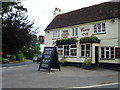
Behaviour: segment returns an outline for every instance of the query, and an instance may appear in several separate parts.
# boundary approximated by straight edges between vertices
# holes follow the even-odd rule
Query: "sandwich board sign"
[[[42,55],[42,58],[39,65],[38,71],[40,71],[40,68],[47,69],[49,70],[50,73],[51,68],[54,68],[59,69],[60,72],[60,64],[58,58],[57,50],[56,47],[46,47],[45,46],[44,51]]]

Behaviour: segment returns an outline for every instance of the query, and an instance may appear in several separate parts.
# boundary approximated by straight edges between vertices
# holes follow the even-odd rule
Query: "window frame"
[[[55,30],[54,32],[53,30],[53,34],[52,37],[53,39],[60,38],[60,31],[59,30]]]
[[[72,37],[78,37],[78,27],[74,27],[73,29],[72,27]]]
[[[91,48],[91,44],[82,44],[80,46],[81,53],[80,51],[80,57],[87,57],[91,57]],[[88,50],[86,49],[87,45],[89,45],[90,49]],[[87,56],[87,51],[89,51],[90,56],[89,54],[89,56]],[[82,51],[84,52],[84,56],[82,56]],[[82,45],[83,47],[84,45],[84,50],[82,50]]]
[[[61,48],[62,52],[62,55],[59,55],[59,51],[58,54],[59,56],[72,57],[77,57],[77,45],[75,44],[71,44],[71,45],[58,45],[57,48],[59,49],[56,51],[60,50],[58,47],[58,46],[62,46],[62,50]],[[69,55],[64,55],[66,54],[64,53],[68,51],[64,51],[66,50],[65,49],[65,46],[69,47],[69,50],[68,48]],[[76,49],[76,56],[72,56],[71,54],[72,54],[71,50],[75,50]],[[76,45],[76,48],[72,48],[70,47],[73,45]]]
[[[94,32],[93,30],[94,34],[102,34],[106,33],[106,23],[104,22],[100,23],[98,23],[94,24]]]
[[[115,47],[102,47],[100,48],[100,59],[115,59]],[[108,52],[109,53],[108,56],[110,56],[107,58],[107,54],[106,54]],[[114,58],[112,58],[112,55],[114,56]],[[104,49],[104,51],[101,50],[101,49]],[[112,48],[113,48],[113,52],[112,52]],[[102,55],[104,56],[102,57]],[[108,48],[108,51],[107,48]],[[102,53],[103,52],[103,54]],[[113,54],[112,54],[113,53]]]

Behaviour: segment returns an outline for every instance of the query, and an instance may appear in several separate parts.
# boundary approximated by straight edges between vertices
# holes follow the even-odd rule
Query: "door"
[[[97,46],[95,46],[95,65],[98,66],[99,66],[99,47]]]

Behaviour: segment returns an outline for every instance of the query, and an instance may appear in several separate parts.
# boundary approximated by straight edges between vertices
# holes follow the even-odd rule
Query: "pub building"
[[[112,69],[118,69],[118,67],[120,60],[120,2],[114,2],[110,1],[112,2],[106,2],[99,4],[83,8],[73,11],[67,13],[61,14],[61,10],[59,8],[55,8],[54,15],[55,16],[51,23],[49,24],[45,30],[45,46],[48,47],[55,46],[57,47],[57,51],[59,56],[59,61],[62,56],[66,57],[67,63],[78,64],[82,64],[86,57],[90,57],[92,60],[92,64],[94,65]]]

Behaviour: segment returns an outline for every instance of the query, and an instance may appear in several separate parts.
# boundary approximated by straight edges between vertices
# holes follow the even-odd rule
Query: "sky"
[[[34,25],[33,31],[34,30],[39,27],[38,31],[40,32],[36,34],[38,35],[37,36],[41,35],[45,35],[44,29],[45,31],[45,29],[50,23],[54,18],[53,16],[53,12],[55,9],[56,8],[60,8],[62,13],[65,13],[75,10],[86,7],[101,3],[106,2],[111,0],[23,0],[22,5],[23,3],[24,7],[28,9],[28,10],[27,14],[30,21],[34,21],[35,24]],[[45,46],[46,45],[40,45],[41,49],[42,53],[43,51],[43,50]]]
[[[44,29],[45,31],[45,29],[50,23],[53,19],[53,12],[55,9],[56,8],[60,8],[62,13],[64,13],[79,9],[81,8],[90,6],[104,2],[111,1],[109,0],[23,0],[22,4],[28,9],[27,15],[28,15],[30,21],[34,21],[35,25],[34,23],[34,27],[33,30],[39,27],[39,33],[37,33],[37,37],[39,35],[45,35]]]

